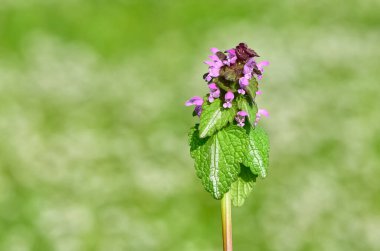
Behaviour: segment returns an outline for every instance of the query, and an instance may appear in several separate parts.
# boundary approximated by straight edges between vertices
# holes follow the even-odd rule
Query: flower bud
[[[252,57],[259,57],[259,55],[253,50],[248,47],[247,44],[243,43],[240,43],[237,47],[236,45],[236,49],[235,49],[238,60],[245,61]]]

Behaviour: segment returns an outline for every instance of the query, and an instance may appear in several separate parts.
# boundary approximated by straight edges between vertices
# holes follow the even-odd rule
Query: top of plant
[[[257,126],[262,115],[269,116],[268,112],[263,109],[258,109],[254,98],[261,93],[258,89],[258,80],[262,79],[265,66],[269,65],[268,61],[257,62],[256,58],[260,56],[244,43],[240,43],[236,47],[223,52],[216,48],[211,49],[212,55],[209,56],[210,60],[205,62],[209,67],[208,71],[203,77],[207,83],[210,92],[203,97],[195,96],[186,102],[186,106],[195,105],[193,116],[200,116],[200,122],[191,129],[189,135],[190,152],[195,161],[196,174],[201,180],[206,190],[211,193],[214,198],[221,199],[226,192],[231,191],[232,201],[235,206],[242,205],[258,176],[265,177],[268,164],[269,141],[266,132]]]

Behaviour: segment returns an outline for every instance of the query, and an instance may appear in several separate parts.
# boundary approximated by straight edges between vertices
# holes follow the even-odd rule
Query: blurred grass
[[[211,250],[221,250],[219,206],[203,189],[195,176],[187,145],[187,130],[196,120],[191,118],[191,111],[182,105],[188,97],[206,92],[201,77],[207,68],[201,63],[207,56],[209,47],[228,48],[241,41],[246,41],[271,63],[262,82],[263,95],[258,102],[272,113],[263,123],[271,135],[271,168],[269,177],[264,181],[259,181],[254,192],[242,208],[234,209],[234,238],[236,250],[346,250],[362,250],[375,251],[380,249],[380,188],[378,184],[380,157],[379,93],[380,65],[379,1],[238,1],[112,1],[94,1],[2,0],[0,9],[0,250]]]

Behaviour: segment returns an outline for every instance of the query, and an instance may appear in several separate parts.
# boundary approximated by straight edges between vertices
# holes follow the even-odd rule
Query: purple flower
[[[218,77],[220,72],[220,68],[218,67],[211,67],[213,66],[209,67],[209,76],[214,77]]]
[[[240,89],[238,89],[238,93],[239,93],[243,95],[245,94],[245,89],[247,85],[248,87],[249,83],[249,79],[248,79],[245,77],[241,77],[239,80]]]
[[[257,63],[257,66],[260,71],[263,72],[263,68],[264,66],[268,66],[270,64],[269,61],[264,61]]]
[[[256,93],[256,95],[261,95],[262,93],[262,91],[258,90]]]
[[[225,57],[225,55],[216,48],[211,48],[211,52],[214,53],[208,57],[212,60],[203,62],[208,65],[209,65],[209,72],[207,76],[205,78],[206,81],[209,82],[215,77],[218,77],[220,73],[220,68],[224,65],[222,61],[218,55],[223,54]]]
[[[249,59],[244,66],[243,71],[244,76],[239,79],[239,82],[240,88],[244,90],[246,86],[250,85],[249,84],[249,81],[252,77],[252,72],[256,67],[257,69],[256,63],[253,57]]]
[[[236,55],[235,49],[230,49],[226,51],[227,53],[227,59],[222,62],[226,65],[229,66],[236,63],[237,58]]]
[[[259,116],[264,115],[266,117],[268,117],[269,116],[269,112],[267,110],[263,109],[259,109],[258,112]]]
[[[244,95],[246,93],[244,89],[238,89],[238,93]]]
[[[247,112],[243,111],[239,111],[235,117],[235,119],[237,123],[238,126],[242,127],[245,125],[244,121],[245,123],[245,117],[248,115]]]
[[[210,75],[207,75],[205,78],[206,81],[209,82],[213,79],[212,78]]]
[[[204,102],[202,98],[198,96],[195,96],[193,97],[187,101],[186,101],[185,105],[188,106],[195,105],[194,113],[198,115],[196,116],[200,116],[202,111],[202,106],[203,102]]]
[[[221,51],[217,48],[214,47],[209,50],[214,54],[215,54],[219,51]]]
[[[215,98],[219,98],[220,96],[220,90],[215,83],[212,83],[208,85],[209,89],[210,89],[210,93],[209,98],[208,97],[209,102],[213,102]]]
[[[223,66],[223,62],[221,61],[217,55],[212,55],[208,57],[213,61],[204,61],[204,63],[209,65],[211,67],[219,68]]]
[[[198,105],[198,106],[203,104],[203,100],[202,98],[198,96],[195,96],[191,98],[187,101],[186,101],[185,105],[188,106],[194,105]]]
[[[256,126],[261,118],[262,114],[263,115],[266,117],[270,116],[269,115],[269,112],[267,110],[263,109],[259,109],[256,115],[255,123],[255,127]]]
[[[256,63],[253,57],[251,58],[250,58],[244,66],[243,71],[244,74],[247,79],[250,79],[252,76],[252,72],[256,65]]]
[[[195,113],[199,118],[201,116],[202,110],[202,106],[196,106],[194,110],[193,115],[193,117]]]
[[[210,56],[210,58],[214,58],[214,60],[212,61],[205,61],[204,63],[209,65],[209,75],[205,78],[210,77],[208,81],[210,81],[212,77],[218,77],[220,69],[223,65],[222,61],[215,55]],[[216,57],[211,57],[214,56]]]
[[[259,76],[258,74],[258,79],[262,79],[262,74],[264,72],[264,68],[262,67],[267,66],[269,65],[269,61],[263,61],[258,63],[257,62],[257,67],[261,73]]]
[[[241,88],[244,88],[249,85],[249,79],[248,79],[245,77],[241,77],[239,80],[239,84]]]
[[[232,102],[234,98],[234,96],[233,92],[229,91],[225,94],[225,103],[223,105],[224,108],[231,108],[232,106]]]

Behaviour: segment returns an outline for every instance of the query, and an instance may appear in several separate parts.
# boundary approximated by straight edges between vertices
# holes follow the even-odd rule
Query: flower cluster
[[[249,87],[253,81],[261,80],[264,71],[264,67],[269,65],[268,61],[257,62],[256,59],[259,55],[255,51],[251,49],[244,43],[240,43],[236,47],[223,52],[216,48],[211,48],[212,55],[208,56],[210,60],[203,62],[209,66],[208,72],[203,77],[208,84],[209,94],[203,99],[197,96],[192,98],[186,102],[186,106],[195,105],[194,115],[201,116],[203,103],[206,102],[212,103],[217,99],[221,99],[224,109],[229,109],[233,106],[234,100],[240,96],[244,96],[249,95],[253,100],[257,94],[258,95],[262,93],[258,90],[254,93],[246,93],[251,90]],[[245,122],[245,118],[247,115],[247,111],[241,110],[237,112],[235,119],[238,126],[244,126]],[[259,109],[259,110],[256,116],[255,126],[263,115],[268,117],[268,112],[263,109]]]

